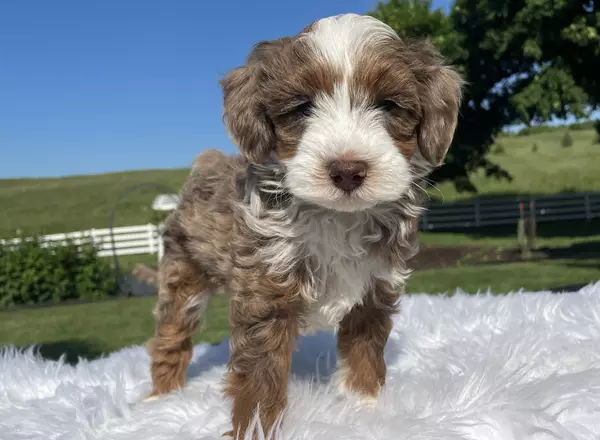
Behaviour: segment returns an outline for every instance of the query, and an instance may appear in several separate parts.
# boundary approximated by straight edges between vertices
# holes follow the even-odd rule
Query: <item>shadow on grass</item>
[[[600,258],[600,239],[583,243],[576,243],[569,246],[561,247],[544,247],[538,249],[543,252],[551,259],[578,260],[588,260]],[[591,262],[589,266],[597,265],[597,263]]]
[[[48,342],[37,344],[36,351],[38,351],[43,358],[51,360],[57,360],[64,355],[66,362],[72,365],[76,364],[80,358],[84,358],[90,360],[100,357],[104,352],[96,345],[87,341],[72,339],[74,340],[69,340],[52,342]],[[32,344],[28,346],[22,348],[30,347]]]

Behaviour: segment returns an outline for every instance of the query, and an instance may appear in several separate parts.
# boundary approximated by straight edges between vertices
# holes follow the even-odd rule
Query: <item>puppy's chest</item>
[[[335,329],[343,317],[357,304],[362,303],[364,297],[372,288],[375,278],[386,278],[389,270],[385,261],[365,238],[369,231],[359,226],[345,228],[341,225],[320,224],[303,237],[302,248],[305,268],[308,274],[308,284],[305,294],[307,312],[304,318],[306,324],[302,333],[306,334],[319,330],[328,330]]]

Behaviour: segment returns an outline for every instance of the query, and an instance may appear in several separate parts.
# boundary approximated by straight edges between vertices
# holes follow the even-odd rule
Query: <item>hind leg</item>
[[[157,322],[154,336],[149,340],[147,347],[151,360],[151,374],[153,386],[152,396],[168,393],[184,386],[186,373],[192,356],[193,347],[191,337],[199,327],[201,316],[208,306],[213,295],[214,289],[208,282],[207,278],[197,267],[193,262],[178,254],[167,253],[161,263],[159,271],[159,290],[158,297],[154,312]]]

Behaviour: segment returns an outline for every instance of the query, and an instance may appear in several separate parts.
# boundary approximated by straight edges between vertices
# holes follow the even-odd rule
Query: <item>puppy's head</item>
[[[221,82],[224,94],[224,118],[228,131],[244,156],[252,163],[261,163],[274,152],[285,168],[285,187],[296,197],[337,211],[358,211],[400,198],[414,179],[414,164],[425,160],[431,168],[441,164],[451,143],[456,125],[461,95],[462,79],[454,70],[444,65],[440,56],[428,42],[405,44],[389,26],[374,18],[350,13],[319,20],[303,30],[299,35],[256,44],[245,65],[230,71]]]

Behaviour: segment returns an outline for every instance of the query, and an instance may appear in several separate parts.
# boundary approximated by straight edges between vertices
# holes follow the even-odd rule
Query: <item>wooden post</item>
[[[426,210],[423,214],[421,219],[422,225],[423,230],[427,231],[429,228],[427,213],[427,211]]]
[[[91,243],[95,251],[100,250],[97,248],[96,237],[96,233],[94,228],[93,227],[90,231]]]
[[[528,240],[528,248],[530,252],[534,251],[536,249],[536,245],[537,225],[536,216],[535,199],[531,199],[529,205],[529,217]]]
[[[517,235],[518,243],[521,253],[521,257],[526,260],[529,256],[525,227],[524,206],[523,202],[519,202],[519,214],[520,214],[517,226]]]
[[[589,194],[585,194],[584,197],[585,215],[588,222],[592,220],[592,214],[591,209],[590,196]]]

